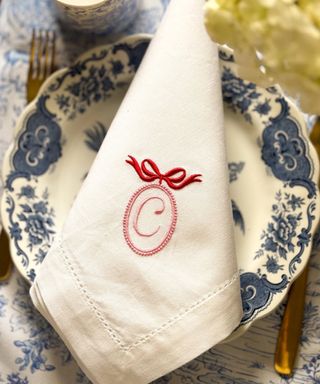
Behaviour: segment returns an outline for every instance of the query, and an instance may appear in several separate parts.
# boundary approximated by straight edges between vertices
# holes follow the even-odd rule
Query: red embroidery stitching
[[[166,187],[159,185],[153,184],[149,184],[151,185],[146,185],[140,188],[134,193],[129,202],[126,209],[123,221],[123,230],[125,239],[130,248],[136,253],[142,256],[150,256],[162,250],[167,244],[170,240],[175,230],[176,225],[177,221],[177,212],[176,203],[174,197],[170,191]],[[145,191],[151,189],[158,189],[164,192],[168,197],[170,202],[171,208],[171,219],[169,228],[160,244],[150,249],[143,249],[139,246],[135,245],[130,234],[129,226],[130,222],[130,218],[133,207],[138,197]],[[141,211],[140,206],[137,213],[134,217],[134,222]],[[165,209],[155,211],[155,215],[159,212],[163,213]],[[137,233],[141,236],[145,236],[144,234],[140,234],[140,231],[134,228]],[[160,225],[157,230],[150,236],[152,236],[158,232],[160,228]],[[163,203],[165,206],[164,200],[159,198]]]
[[[162,250],[170,240],[175,230],[177,219],[177,209],[175,199],[171,191],[161,184],[164,180],[169,187],[175,190],[181,189],[194,182],[203,182],[200,178],[202,174],[192,174],[186,178],[186,172],[184,168],[174,168],[163,174],[160,171],[155,162],[149,159],[142,160],[141,166],[133,156],[129,156],[129,160],[125,161],[132,166],[143,181],[152,182],[159,179],[159,184],[152,184],[146,185],[136,191],[131,198],[126,208],[123,223],[123,231],[125,239],[130,248],[136,253],[142,256],[150,256]],[[164,215],[162,219],[167,219],[168,223],[164,226],[159,225],[157,228],[149,233],[143,233],[139,228],[139,222],[142,212],[151,201],[160,201],[162,205],[160,209],[155,209],[153,213],[156,215]],[[145,240],[149,241],[148,245],[150,247],[150,243],[154,242],[152,247],[144,250],[142,244]],[[166,214],[166,201],[170,202],[170,215]],[[144,193],[147,196],[143,197]],[[167,231],[164,230],[168,227]]]
[[[144,181],[151,182],[158,179],[161,186],[163,179],[169,187],[176,190],[181,189],[187,185],[194,182],[203,182],[199,177],[203,176],[200,174],[194,174],[186,178],[186,173],[185,169],[181,168],[174,168],[164,174],[161,173],[158,167],[152,160],[148,159],[143,160],[140,167],[138,161],[134,157],[129,155],[130,160],[125,161],[132,166],[136,171],[140,178]],[[147,165],[151,166],[151,170],[147,169]]]
[[[146,203],[152,200],[160,200],[162,203],[162,208],[159,210],[157,210],[153,213],[158,214],[162,214],[165,209],[165,204],[164,200],[158,197],[151,197],[146,199],[141,203],[141,204],[136,215],[135,214],[134,225],[133,223],[134,228],[137,233],[138,234],[143,237],[151,237],[157,233],[159,231],[160,227],[159,225],[157,229],[158,230],[156,230],[150,234],[144,234],[139,231],[138,226],[138,221],[142,210]]]

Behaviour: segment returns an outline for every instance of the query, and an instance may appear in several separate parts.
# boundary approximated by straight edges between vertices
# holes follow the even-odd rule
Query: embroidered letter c
[[[154,211],[154,213],[158,215],[162,213],[165,209],[165,204],[163,199],[159,197],[149,197],[142,202],[135,217],[133,226],[137,234],[143,237],[151,237],[153,236],[159,231],[160,227],[160,226],[153,232],[149,234],[146,234],[139,231],[138,224],[139,218],[142,210],[147,203],[152,200],[159,200],[162,204],[162,208],[158,210]]]
[[[177,212],[175,200],[171,192],[164,186],[153,184],[149,184],[136,191],[128,203],[125,213],[123,223],[123,231],[125,239],[130,248],[136,253],[142,256],[149,256],[155,254],[165,247],[170,240],[175,229],[177,218]],[[151,228],[148,232],[142,228]],[[161,205],[159,208],[159,202]]]

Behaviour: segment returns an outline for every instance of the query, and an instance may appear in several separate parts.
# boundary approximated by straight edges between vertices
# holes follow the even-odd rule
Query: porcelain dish
[[[271,312],[283,300],[291,284],[307,263],[311,250],[312,237],[319,218],[319,192],[316,184],[319,172],[317,155],[308,138],[307,129],[303,116],[292,102],[286,99],[278,87],[263,89],[238,77],[236,64],[231,51],[221,47],[220,56],[222,89],[225,112],[230,189],[244,314],[240,325],[232,337],[240,335],[257,319]],[[36,100],[26,107],[17,124],[14,141],[6,153],[3,168],[5,187],[1,210],[4,227],[9,234],[12,257],[20,273],[31,283],[56,234],[61,228],[67,213],[86,176],[103,140],[107,137],[108,129],[135,74],[151,39],[149,35],[135,35],[110,45],[95,48],[82,55],[73,66],[54,73],[43,86]]]
[[[55,5],[61,20],[70,28],[74,28],[76,30],[101,34],[119,33],[120,32],[130,25],[136,16],[139,8],[139,0],[55,0]]]

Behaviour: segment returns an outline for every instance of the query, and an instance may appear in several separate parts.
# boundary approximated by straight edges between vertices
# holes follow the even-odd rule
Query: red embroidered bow
[[[136,171],[139,176],[142,180],[147,182],[151,182],[158,179],[160,184],[165,181],[169,187],[176,190],[181,189],[187,185],[194,182],[202,182],[202,180],[198,178],[203,175],[199,174],[193,174],[186,178],[186,173],[185,169],[181,168],[174,168],[167,172],[163,174],[160,171],[158,167],[152,160],[148,159],[143,160],[140,165],[134,157],[129,155],[130,160],[125,161],[132,166]],[[147,169],[148,165],[151,169]]]

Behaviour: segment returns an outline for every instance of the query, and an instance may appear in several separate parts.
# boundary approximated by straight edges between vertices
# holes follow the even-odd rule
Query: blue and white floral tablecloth
[[[311,260],[303,330],[297,367],[294,377],[290,379],[281,378],[273,371],[273,357],[283,306],[267,317],[259,321],[242,337],[228,344],[219,346],[207,352],[183,367],[158,380],[157,383],[188,384],[196,383],[209,384],[320,384],[320,242],[318,238],[315,242],[315,250]],[[56,333],[34,308],[29,297],[29,286],[15,270],[9,281],[0,285],[0,383],[11,384],[62,384],[89,383]],[[57,65],[63,66],[69,63],[80,53],[91,47],[108,41],[107,37],[98,37],[63,31],[56,21],[51,0],[3,0],[0,6],[0,162],[7,146],[11,139],[16,120],[25,105],[25,89],[28,64],[28,54],[32,28],[56,29],[58,38]],[[154,33],[169,0],[141,0],[141,9],[135,21],[125,33],[129,34],[141,32]]]

